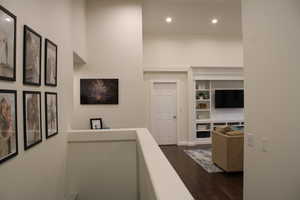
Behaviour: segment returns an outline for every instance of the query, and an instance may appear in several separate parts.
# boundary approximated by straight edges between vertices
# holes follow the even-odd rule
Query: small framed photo
[[[17,98],[16,94],[17,94],[15,90],[0,90],[0,163],[4,163],[3,162],[12,158],[18,155],[18,142],[17,121]]]
[[[41,84],[41,58],[42,38],[39,34],[29,27],[25,25],[24,28],[24,40],[23,71],[23,83],[27,85],[33,85],[40,86]]]
[[[9,11],[0,5],[0,14],[1,18],[0,23],[0,80],[15,81],[16,79],[16,27],[17,19],[15,15],[14,15]]]
[[[47,92],[45,94],[45,101],[46,109],[45,107],[46,113],[45,111],[46,127],[46,137],[47,139],[58,134],[58,116],[57,97],[57,93]]]
[[[102,119],[100,118],[96,118],[94,119],[90,119],[91,130],[92,129],[103,129]]]
[[[41,92],[25,91],[23,93],[23,99],[24,129],[24,146],[25,150],[26,150],[42,142],[42,130],[41,109]]]
[[[45,42],[45,85],[50,86],[57,86],[57,45],[50,41],[51,40],[46,39]]]

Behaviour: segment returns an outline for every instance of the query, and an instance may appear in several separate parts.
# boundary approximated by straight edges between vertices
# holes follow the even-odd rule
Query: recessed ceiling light
[[[172,18],[170,17],[168,17],[164,20],[168,23],[171,23],[172,22]]]
[[[211,20],[212,25],[213,24],[217,24],[219,22],[217,18],[215,18]]]
[[[12,21],[11,18],[7,18],[9,17],[5,18],[5,21],[10,22]]]

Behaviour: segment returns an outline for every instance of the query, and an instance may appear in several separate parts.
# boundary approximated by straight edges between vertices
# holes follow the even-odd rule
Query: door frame
[[[180,141],[180,137],[179,139],[180,133],[180,122],[181,118],[180,107],[180,98],[179,94],[180,90],[180,81],[178,80],[151,80],[150,83],[150,104],[149,108],[150,112],[149,113],[150,123],[151,133],[153,129],[153,121],[152,114],[153,116],[152,110],[153,102],[154,84],[161,83],[171,83],[176,84],[176,143],[177,141],[176,145],[179,145]]]

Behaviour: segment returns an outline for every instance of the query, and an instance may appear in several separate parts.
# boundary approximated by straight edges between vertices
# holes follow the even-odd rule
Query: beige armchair
[[[212,159],[215,164],[222,169],[227,172],[234,172],[243,171],[244,145],[244,136],[243,134],[232,136],[231,134],[230,136],[218,131],[214,131],[212,137]]]

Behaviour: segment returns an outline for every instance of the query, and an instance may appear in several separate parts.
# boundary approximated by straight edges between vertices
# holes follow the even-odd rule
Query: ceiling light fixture
[[[170,17],[168,17],[164,20],[168,23],[171,23],[172,22],[172,18]]]
[[[213,24],[217,24],[219,22],[217,18],[215,18],[211,20],[212,25]]]

